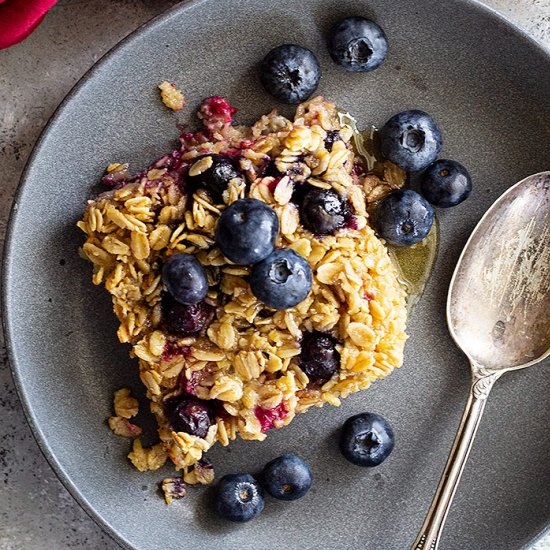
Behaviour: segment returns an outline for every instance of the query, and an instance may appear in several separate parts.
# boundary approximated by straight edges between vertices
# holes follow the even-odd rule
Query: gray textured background
[[[62,0],[53,8],[37,31],[23,43],[8,50],[0,51],[0,165],[4,198],[0,203],[0,237],[2,241],[14,191],[27,158],[38,135],[59,102],[86,70],[105,52],[136,27],[175,3],[171,0]],[[40,452],[26,423],[14,389],[6,359],[3,343],[0,354],[0,549],[40,549],[75,548],[114,549],[119,548],[80,508],[60,483]],[[550,0],[484,0],[487,4],[495,8],[550,48]],[[537,550],[550,550],[550,539],[537,545]]]

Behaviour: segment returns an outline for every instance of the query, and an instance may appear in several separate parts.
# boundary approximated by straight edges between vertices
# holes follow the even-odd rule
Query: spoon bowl
[[[490,392],[495,382],[504,372],[534,365],[550,355],[550,172],[542,172],[528,177],[507,190],[484,215],[472,233],[459,259],[450,284],[447,303],[447,322],[453,339],[469,358],[472,372],[470,392],[463,416],[442,476],[426,518],[412,550],[436,550],[446,518],[466,462]]]
[[[528,177],[512,187],[498,199],[480,221],[463,250],[451,281],[447,305],[447,319],[450,332],[456,343],[474,363],[490,369],[503,370],[522,368],[540,361],[550,353],[550,171]]]

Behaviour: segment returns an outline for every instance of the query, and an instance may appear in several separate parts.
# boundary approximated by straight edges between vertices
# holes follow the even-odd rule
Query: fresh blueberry
[[[389,456],[394,447],[394,433],[392,427],[382,416],[372,413],[363,413],[348,418],[344,424],[341,432],[339,444],[343,456],[349,461],[359,466],[372,467],[379,465]]]
[[[307,463],[299,456],[292,454],[285,454],[269,462],[264,468],[262,475],[262,483],[265,490],[273,497],[282,500],[289,501],[298,499],[304,496],[308,491],[312,485],[313,477],[310,469]]]
[[[230,180],[241,177],[240,173],[236,170],[229,157],[216,154],[198,156],[189,167],[189,172],[188,181],[191,186],[192,190],[202,187],[206,189],[214,200],[221,201],[223,192],[227,187]]]
[[[183,253],[179,253],[171,256],[164,264],[162,271],[162,280],[168,291],[176,301],[182,304],[195,304],[200,302],[206,297],[208,290],[208,284],[206,275],[203,268],[195,256]]]
[[[338,230],[344,227],[349,216],[347,204],[337,192],[331,189],[312,188],[303,198],[300,210],[301,221],[305,228],[317,235],[324,235],[333,234]]]
[[[215,509],[218,515],[223,518],[235,522],[246,522],[260,515],[264,508],[265,503],[264,498],[264,492],[262,488],[252,476],[248,474],[241,473],[239,474],[230,474],[223,477],[218,484],[214,503]]]
[[[445,208],[455,206],[467,199],[472,190],[472,183],[470,175],[464,166],[457,162],[452,160],[440,159],[431,164],[426,170],[422,178],[421,187],[421,191],[425,198],[432,204],[438,207]]]
[[[329,53],[335,62],[351,72],[368,72],[378,68],[385,58],[388,50],[388,42],[385,34],[381,27],[372,21],[361,17],[349,17],[336,24],[332,30],[328,42]]]
[[[294,104],[304,101],[309,98],[318,86],[321,74],[319,62],[313,53],[308,49],[298,45],[290,44],[285,44],[272,49],[262,61],[260,72],[260,79],[267,92],[283,102]]]
[[[426,237],[432,227],[435,215],[432,206],[418,193],[409,189],[400,189],[386,196],[378,205],[375,216],[375,223],[379,236],[385,239],[388,243],[398,246],[411,245],[419,242]]]
[[[291,249],[278,249],[265,259],[253,266],[250,281],[251,291],[256,297],[268,306],[275,309],[287,309],[293,307],[305,299],[309,293],[312,283],[312,276],[311,269],[307,261],[302,256]]]
[[[209,325],[213,318],[214,314],[214,308],[210,305],[204,302],[196,304],[185,305],[177,302],[167,294],[162,301],[162,313],[164,329],[170,334],[180,338],[199,334]]]
[[[383,156],[407,171],[416,172],[424,169],[437,158],[442,146],[442,139],[440,131],[434,120],[425,112],[417,110],[409,110],[397,114],[390,118],[379,131],[380,141],[380,149]]]
[[[218,221],[216,231],[216,241],[222,252],[229,260],[239,265],[245,265],[257,263],[271,254],[275,247],[275,243],[279,230],[279,221],[276,212],[262,201],[248,198],[235,201],[223,211]]]
[[[339,369],[340,363],[340,355],[336,348],[336,340],[331,336],[321,332],[316,331],[304,333],[301,343],[301,352],[299,358],[299,365],[301,370],[307,375],[310,382],[323,384],[330,379],[335,372]]]
[[[182,432],[202,438],[206,437],[208,430],[214,421],[212,412],[208,402],[185,394],[173,397],[167,400],[164,404],[166,415],[172,429],[176,432]]]

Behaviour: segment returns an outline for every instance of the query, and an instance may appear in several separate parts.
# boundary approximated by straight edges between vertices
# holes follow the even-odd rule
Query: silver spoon
[[[470,360],[472,375],[469,398],[443,474],[426,518],[412,550],[435,550],[438,546],[443,526],[467,459],[489,395],[495,381],[505,372],[535,365],[550,355],[550,172],[543,172],[526,178],[507,190],[489,209],[473,231],[459,259],[450,284],[447,302],[447,321],[451,335]]]

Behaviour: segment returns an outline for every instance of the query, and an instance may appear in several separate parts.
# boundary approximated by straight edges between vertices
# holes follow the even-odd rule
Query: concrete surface
[[[3,199],[0,203],[0,238],[3,238],[13,195],[28,156],[41,130],[56,107],[73,85],[100,56],[136,27],[175,3],[170,0],[61,0],[51,11],[34,34],[20,45],[0,52],[0,163]],[[56,549],[67,548],[116,549],[120,548],[82,510],[60,483],[40,452],[26,422],[13,385],[3,344],[0,350],[0,550]],[[524,29],[550,48],[550,0],[484,0]],[[532,550],[550,550],[550,536],[535,546]]]

